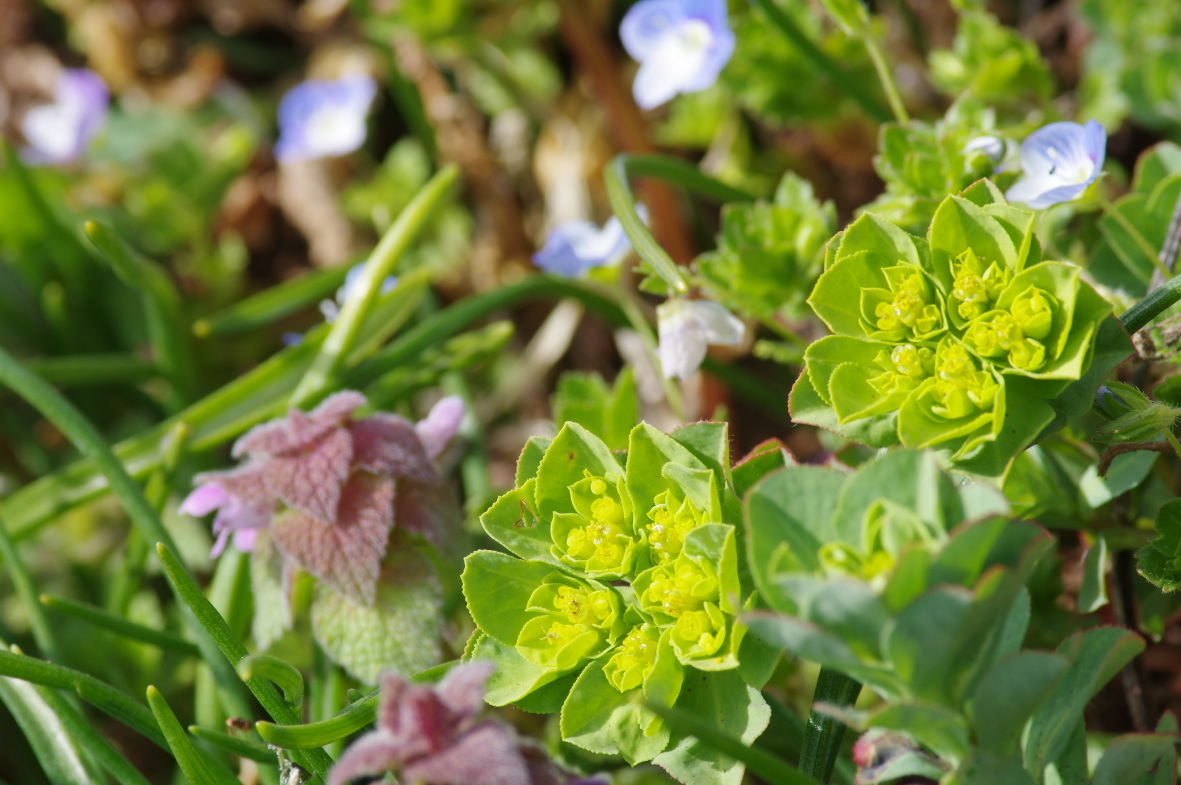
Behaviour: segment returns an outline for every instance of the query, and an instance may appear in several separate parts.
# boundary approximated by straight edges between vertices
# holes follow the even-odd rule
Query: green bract
[[[642,706],[643,700],[719,717],[729,731],[750,743],[766,725],[770,713],[758,690],[769,675],[775,653],[747,634],[737,615],[752,602],[752,588],[740,579],[738,539],[741,513],[730,475],[725,427],[707,422],[684,427],[669,436],[643,423],[631,430],[626,453],[614,454],[599,438],[578,424],[569,422],[552,441],[532,439],[520,458],[516,488],[500,497],[481,519],[486,532],[515,555],[480,550],[468,557],[463,575],[464,594],[479,630],[468,650],[469,657],[494,660],[498,667],[488,684],[487,700],[496,706],[513,702],[530,711],[560,712],[563,739],[597,753],[620,754],[630,762],[653,760],[684,781],[737,785],[742,765],[668,729],[657,716]]]
[[[946,450],[963,469],[987,475],[1001,475],[1010,460],[1068,411],[1073,413],[1094,390],[1090,380],[1071,386],[1091,371],[1104,372],[1122,356],[1126,338],[1118,328],[1107,327],[1113,355],[1093,364],[1098,327],[1110,318],[1111,306],[1080,278],[1080,269],[1070,264],[1044,260],[1032,231],[1033,213],[1011,207],[986,180],[962,196],[949,196],[936,211],[926,240],[915,237],[874,215],[865,214],[831,242],[826,268],[808,301],[834,334],[812,344],[805,353],[806,367],[790,396],[793,419],[825,427],[874,447],[895,445]]]

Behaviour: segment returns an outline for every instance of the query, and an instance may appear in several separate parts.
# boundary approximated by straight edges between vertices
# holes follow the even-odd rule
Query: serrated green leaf
[[[318,583],[311,608],[312,629],[317,640],[332,659],[364,683],[374,684],[382,670],[393,670],[403,673],[416,673],[441,662],[442,589],[434,567],[408,544],[402,543],[400,547],[392,546],[377,584],[377,595],[371,608],[358,604],[323,583]]]

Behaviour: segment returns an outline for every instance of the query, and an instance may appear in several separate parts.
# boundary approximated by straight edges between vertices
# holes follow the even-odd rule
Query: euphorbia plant
[[[486,698],[495,705],[514,703],[530,711],[560,712],[563,739],[594,752],[620,754],[631,763],[653,760],[686,782],[737,783],[743,766],[688,736],[674,733],[642,704],[642,700],[718,716],[731,732],[750,742],[765,728],[770,713],[758,690],[768,677],[775,653],[749,634],[738,618],[751,599],[752,587],[741,578],[738,547],[741,509],[730,478],[725,426],[702,422],[665,434],[644,423],[632,430],[626,454],[617,456],[598,437],[569,422],[553,440],[533,439],[520,457],[516,488],[502,496],[481,518],[486,532],[514,555],[480,550],[468,557],[462,581],[470,612],[480,627],[466,654],[496,663]]]

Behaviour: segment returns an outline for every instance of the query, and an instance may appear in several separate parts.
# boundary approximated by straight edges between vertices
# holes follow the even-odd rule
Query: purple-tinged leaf
[[[353,453],[352,440],[347,430],[340,429],[325,434],[296,453],[271,456],[262,467],[271,492],[289,506],[306,513],[324,524],[336,523],[344,483],[349,478]]]
[[[360,474],[349,480],[342,493],[334,524],[323,523],[306,514],[293,512],[276,523],[272,529],[276,544],[283,553],[308,572],[364,605],[372,605],[377,578],[393,520],[394,489],[392,480]]]

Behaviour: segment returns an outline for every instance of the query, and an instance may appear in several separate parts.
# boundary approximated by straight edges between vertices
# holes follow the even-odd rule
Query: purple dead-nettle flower
[[[1023,177],[1008,190],[1006,196],[1011,201],[1025,204],[1034,209],[1041,209],[1077,198],[1099,176],[1105,157],[1106,135],[1102,125],[1093,119],[1083,125],[1070,122],[1056,122],[1045,126],[1028,136],[1021,144],[1020,153]]]
[[[366,117],[377,90],[376,82],[366,75],[354,75],[335,80],[308,80],[297,85],[285,94],[278,108],[280,135],[275,147],[275,155],[282,162],[288,162],[348,154],[358,149],[366,138]]]
[[[725,0],[641,0],[628,11],[621,24],[620,33],[623,44],[631,57],[641,64],[633,86],[633,94],[638,105],[644,109],[651,109],[669,101],[677,94],[701,91],[713,85],[734,51],[735,37],[729,27]]]
[[[358,777],[395,772],[400,782],[422,785],[556,785],[570,778],[540,754],[536,747],[518,738],[512,729],[496,721],[482,718],[484,684],[494,668],[491,662],[477,661],[456,665],[436,687],[412,684],[397,674],[387,673],[381,677],[381,696],[376,729],[354,742],[328,773],[327,785],[340,785]]]
[[[322,300],[319,305],[320,310],[324,317],[326,322],[333,323],[339,315],[341,309],[355,288],[363,270],[363,265],[359,264],[349,270],[343,283],[337,291],[334,300]],[[397,277],[390,275],[380,285],[380,294],[384,295],[396,288],[398,281]]]
[[[533,256],[533,261],[536,266],[549,273],[568,278],[576,278],[595,268],[618,264],[631,249],[631,245],[618,218],[613,215],[601,228],[589,221],[569,221],[558,225],[548,233],[544,247]],[[642,221],[647,222],[648,213],[645,206],[639,205],[636,209]]]
[[[62,72],[55,85],[55,103],[34,107],[27,112],[21,124],[21,131],[29,146],[23,152],[24,159],[31,164],[68,164],[78,159],[101,129],[106,119],[110,94],[106,85],[98,74],[86,69],[67,69]]]
[[[705,300],[689,300],[678,298],[669,300],[656,307],[659,337],[658,356],[665,377],[686,379],[696,371],[704,359],[708,345],[736,346],[742,343],[745,333],[745,324],[719,304]]]
[[[250,549],[258,530],[269,527],[274,544],[287,560],[359,602],[371,604],[390,532],[395,523],[444,548],[451,530],[445,525],[452,500],[430,454],[455,434],[446,432],[446,424],[459,421],[454,415],[428,415],[427,422],[434,423],[429,449],[410,421],[382,412],[357,421],[352,414],[367,402],[361,393],[346,391],[331,396],[310,413],[292,409],[285,418],[255,427],[234,444],[233,457],[246,459],[237,469],[204,473],[194,478],[199,487],[182,503],[182,511],[196,515],[218,510],[214,525],[218,540],[213,554],[220,553],[229,538],[244,551]]]

